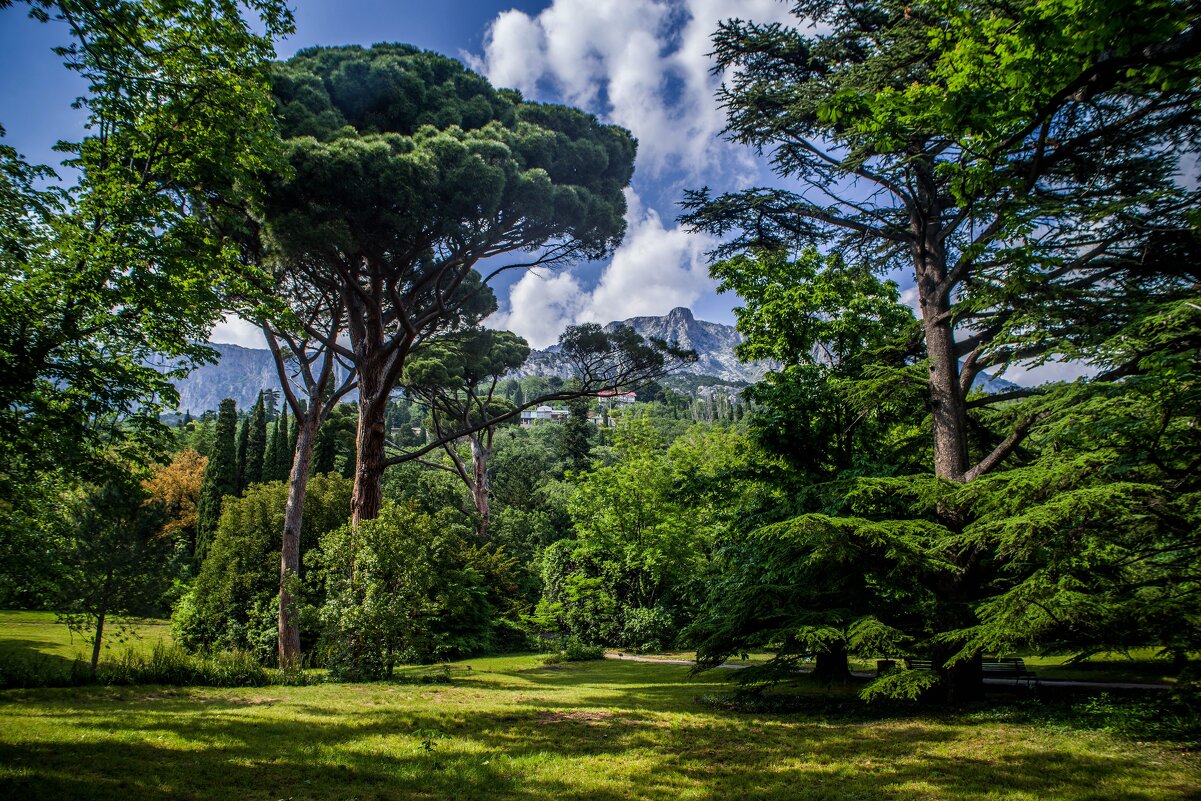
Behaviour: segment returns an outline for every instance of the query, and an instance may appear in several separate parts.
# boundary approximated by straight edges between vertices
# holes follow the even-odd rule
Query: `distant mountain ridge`
[[[620,326],[628,326],[644,338],[656,338],[697,353],[697,362],[683,369],[682,373],[711,377],[735,384],[753,383],[760,380],[772,366],[767,362],[740,363],[733,350],[744,339],[734,326],[696,320],[691,310],[684,307],[676,307],[664,316],[642,316],[611,322],[603,327],[609,332]],[[533,350],[527,363],[511,374],[515,377],[537,375],[570,377],[570,366],[558,352],[557,345],[544,350]]]
[[[769,362],[741,363],[733,350],[744,339],[734,326],[697,320],[690,309],[678,306],[663,316],[640,316],[610,323],[605,327],[608,331],[620,325],[630,326],[643,337],[660,339],[697,353],[699,360],[682,371],[689,375],[710,377],[732,385],[758,382],[773,365]],[[279,388],[278,376],[270,351],[231,344],[213,344],[220,357],[216,363],[202,366],[175,384],[180,396],[179,410],[194,414],[217,409],[222,399],[233,398],[239,409],[249,409],[261,390]],[[516,378],[534,375],[569,377],[570,369],[565,359],[553,347],[543,350],[532,350],[528,362],[510,375]],[[981,373],[974,386],[991,394],[1019,388],[1017,384]]]

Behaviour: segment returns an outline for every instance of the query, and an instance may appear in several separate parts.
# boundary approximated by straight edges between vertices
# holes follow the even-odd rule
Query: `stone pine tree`
[[[1040,390],[973,399],[969,393],[982,370],[1057,359],[1093,359],[1104,368],[1097,380],[1116,379],[1137,370],[1137,361],[1112,363],[1108,336],[1161,295],[1189,285],[1195,234],[1189,219],[1201,199],[1201,191],[1177,183],[1180,150],[1197,137],[1201,40],[1195,9],[1189,3],[1104,0],[1051,7],[1041,3],[977,3],[968,11],[950,1],[877,0],[851,5],[806,0],[792,5],[801,26],[763,25],[737,20],[722,24],[714,39],[717,65],[733,74],[721,92],[731,139],[771,153],[776,171],[805,190],[755,188],[715,197],[704,189],[688,194],[685,223],[724,238],[723,255],[804,245],[840,248],[854,269],[901,270],[913,278],[920,312],[935,475],[940,480],[964,485],[1012,463],[1032,430],[1056,410],[1036,402],[1000,406]],[[989,562],[977,547],[962,547],[950,556],[956,576],[939,599],[948,616],[936,626],[943,631],[971,629],[970,609]],[[949,698],[978,691],[978,653],[950,634],[935,641],[934,652]],[[963,525],[944,505],[934,510],[951,537],[960,537]]]
[[[486,329],[473,329],[444,339],[414,356],[407,368],[402,379],[407,392],[428,405],[435,434],[439,439],[456,430],[470,430],[473,422],[497,418],[514,408],[497,394],[497,385],[505,375],[526,362],[530,349],[523,339],[509,332]],[[479,539],[487,539],[490,521],[490,485],[488,467],[496,425],[487,425],[466,435],[471,455],[467,461],[460,455],[457,441],[447,440],[442,447],[450,460],[450,467],[438,462],[425,463],[455,472],[471,492],[476,515],[476,532]]]
[[[365,49],[357,46],[307,49],[275,69],[271,80],[292,172],[268,185],[264,232],[281,262],[303,275],[304,283],[338,295],[345,309],[349,347],[336,340],[331,345],[353,362],[360,381],[353,516],[356,521],[374,517],[380,508],[387,402],[414,347],[433,336],[467,327],[496,308],[486,282],[501,270],[561,264],[608,254],[624,236],[625,189],[632,175],[635,143],[627,131],[570,108],[525,102],[517,92],[499,91],[454,59],[392,43]],[[483,260],[505,265],[484,276],[474,269]]]
[[[236,441],[237,415],[235,400],[226,398],[220,404],[214,435],[213,443],[205,470],[198,503],[197,520],[196,559],[202,560],[215,533],[220,515],[222,501],[225,496],[238,494],[237,476]]]
[[[276,427],[275,460],[283,471],[279,479],[287,481],[288,494],[281,537],[278,623],[278,652],[281,665],[294,665],[302,654],[293,583],[301,564],[301,537],[307,488],[313,467],[313,451],[320,430],[338,403],[356,384],[356,376],[347,370],[340,375],[336,341],[343,328],[344,317],[340,296],[313,287],[293,285],[285,265],[276,263],[276,287],[289,313],[279,313],[276,321],[260,320],[260,325],[272,354],[281,384],[283,415]],[[288,432],[288,410],[295,417],[294,438]]]
[[[590,428],[587,421],[588,397],[605,390],[635,386],[656,379],[695,359],[695,355],[657,343],[647,343],[628,326],[609,332],[594,324],[569,327],[560,339],[560,352],[575,377],[557,390],[532,398],[518,407],[497,394],[502,376],[525,363],[530,349],[523,339],[510,332],[477,328],[442,337],[415,353],[402,379],[406,392],[428,408],[433,442],[389,457],[388,463],[397,464],[442,447],[451,465],[427,461],[423,463],[455,473],[472,493],[479,538],[487,538],[490,519],[490,479],[488,467],[496,427],[515,418],[523,408],[553,401],[576,403],[577,417],[582,416],[583,432],[577,426],[569,436],[572,467],[587,468]],[[468,444],[471,459],[464,459],[457,448],[464,438]]]

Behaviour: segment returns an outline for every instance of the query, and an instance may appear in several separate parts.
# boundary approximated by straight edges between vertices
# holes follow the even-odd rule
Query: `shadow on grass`
[[[956,719],[920,714],[863,722],[829,723],[811,715],[721,714],[693,703],[695,695],[731,685],[670,676],[636,667],[590,664],[567,670],[535,670],[503,675],[479,673],[452,686],[337,685],[297,689],[270,687],[226,693],[151,687],[11,692],[0,695],[0,714],[8,731],[40,733],[0,745],[0,797],[19,799],[351,799],[531,799],[721,799],[908,799],[931,798],[1150,799],[1195,797],[1188,771],[1166,772],[1143,754],[1092,753],[1064,737],[1005,726],[1007,722]]]

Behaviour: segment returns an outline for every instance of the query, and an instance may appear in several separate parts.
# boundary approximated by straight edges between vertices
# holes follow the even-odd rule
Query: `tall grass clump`
[[[207,654],[190,654],[179,646],[157,643],[149,653],[125,650],[112,660],[101,663],[95,675],[91,675],[87,665],[81,658],[66,666],[48,657],[36,655],[5,659],[0,665],[0,688],[26,688],[76,686],[95,684],[114,686],[147,684],[181,686],[238,687],[254,687],[270,685],[302,685],[312,683],[313,679],[302,667],[275,669],[264,667],[253,653],[246,651],[224,651]]]

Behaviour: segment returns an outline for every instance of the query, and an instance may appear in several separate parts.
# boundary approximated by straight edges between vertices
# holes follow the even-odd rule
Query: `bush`
[[[277,670],[263,667],[256,655],[245,651],[218,652],[208,655],[193,655],[179,646],[158,643],[149,654],[126,650],[113,660],[101,663],[95,677],[91,675],[88,665],[80,658],[64,669],[57,659],[38,654],[29,657],[6,659],[0,666],[0,688],[30,688],[97,684],[114,686],[147,684],[180,686],[253,687],[271,685],[304,685],[312,682],[312,677],[302,669]]]
[[[545,660],[545,664],[554,664],[562,662],[573,662],[594,661],[604,659],[604,647],[586,644],[577,638],[571,637],[567,641],[561,651],[551,655]]]
[[[673,616],[667,609],[658,606],[649,608],[630,608],[625,611],[624,622],[619,643],[625,647],[645,651],[660,651],[672,646],[676,640],[677,630]]]
[[[357,528],[343,527],[322,537],[319,550],[311,555],[315,578],[320,584],[326,599],[318,613],[323,627],[320,655],[333,678],[357,681],[390,677],[396,664],[430,662],[485,649],[491,641],[495,612],[487,597],[489,591],[483,576],[472,564],[473,550],[467,546],[462,529],[447,517],[425,514],[414,504],[387,504],[377,518],[361,523]]]
[[[191,651],[244,650],[254,652],[267,665],[274,661],[277,649],[277,614],[280,555],[279,548],[288,489],[284,482],[273,482],[249,487],[241,498],[226,497],[214,541],[191,589],[181,599],[172,618],[178,642]],[[345,523],[353,482],[335,475],[314,475],[308,485],[300,542],[302,554],[314,549],[321,535]],[[316,631],[302,629],[302,639],[315,639]]]

